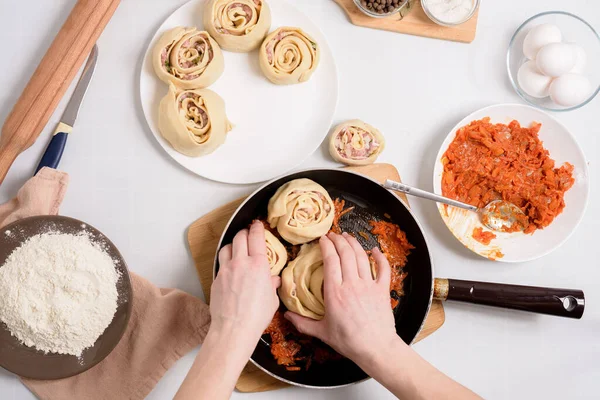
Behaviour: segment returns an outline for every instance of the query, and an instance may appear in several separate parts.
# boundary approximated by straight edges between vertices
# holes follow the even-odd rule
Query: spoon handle
[[[469,210],[469,211],[478,212],[478,207],[474,206],[438,195],[416,188],[410,186],[403,183],[398,182],[387,179],[383,186],[387,189],[398,191],[406,194],[415,196],[445,204]]]

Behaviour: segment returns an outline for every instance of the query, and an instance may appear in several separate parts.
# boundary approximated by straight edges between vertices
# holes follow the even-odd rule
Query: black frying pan
[[[384,218],[398,225],[405,232],[410,243],[414,246],[404,270],[409,273],[404,282],[404,295],[394,311],[397,334],[408,344],[412,343],[423,325],[428,313],[435,290],[435,297],[444,300],[455,300],[575,318],[582,317],[584,306],[583,291],[575,290],[540,288],[433,278],[433,266],[429,248],[421,226],[408,208],[399,198],[376,182],[362,175],[338,169],[317,169],[293,173],[268,183],[249,196],[233,214],[221,238],[218,248],[230,243],[237,232],[247,227],[256,218],[266,216],[268,201],[279,187],[289,181],[301,178],[308,178],[322,185],[329,193],[332,199],[341,198],[349,205],[355,206],[355,210],[342,218],[339,223],[342,231],[355,233],[359,231],[369,232],[366,220]],[[289,371],[283,366],[279,366],[271,354],[268,342],[261,339],[251,357],[252,362],[267,373],[290,384],[316,388],[327,388],[344,386],[362,381],[368,377],[357,365],[346,359],[327,362],[323,364],[313,363],[308,370]],[[374,238],[355,235],[367,250],[377,245]],[[214,277],[218,273],[219,265],[215,257]]]

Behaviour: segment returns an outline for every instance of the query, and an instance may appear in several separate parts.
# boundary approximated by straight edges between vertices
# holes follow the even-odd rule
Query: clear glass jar
[[[468,15],[465,16],[465,18],[455,22],[444,21],[435,16],[433,12],[429,9],[427,0],[422,0],[421,3],[423,9],[428,18],[437,24],[442,26],[451,27],[457,26],[462,24],[466,22],[472,18],[479,6],[480,0],[472,0],[472,6],[471,10]]]
[[[417,0],[404,0],[400,6],[391,12],[383,13],[378,13],[363,6],[362,1],[364,0],[353,0],[358,9],[368,16],[376,18],[383,18],[399,14],[400,19],[407,15],[414,7],[414,2]]]

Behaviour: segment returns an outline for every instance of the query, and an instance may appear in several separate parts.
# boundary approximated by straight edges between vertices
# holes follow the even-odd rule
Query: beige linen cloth
[[[62,400],[66,399],[97,400],[143,399],[148,395],[167,370],[182,356],[202,342],[207,333],[210,322],[208,306],[199,299],[176,289],[161,289],[132,272],[133,300],[132,314],[127,329],[119,343],[109,356],[96,366],[85,372],[74,377],[51,381],[45,381],[22,379],[23,383],[42,400]],[[34,215],[57,214],[68,185],[68,174],[49,168],[44,168],[35,176],[27,181],[19,191],[16,198],[0,206],[0,227],[19,219]]]

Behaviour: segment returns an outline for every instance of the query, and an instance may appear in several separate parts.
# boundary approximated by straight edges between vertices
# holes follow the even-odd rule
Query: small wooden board
[[[246,198],[241,198],[212,211],[191,224],[188,230],[188,242],[207,302],[210,300],[210,288],[212,284],[213,265],[215,256],[220,238],[231,216],[237,208]],[[249,362],[244,369],[236,385],[236,389],[241,392],[259,392],[273,390],[287,387],[288,385],[268,375]],[[395,167],[389,164],[373,164],[368,166],[356,167],[347,167],[348,170],[361,173],[381,182],[390,179],[400,181],[400,177]],[[416,342],[428,336],[441,327],[445,320],[444,310],[441,302],[434,301],[424,326],[415,341]],[[399,195],[408,205],[408,200],[404,194]]]
[[[470,43],[475,39],[479,9],[477,10],[471,19],[461,25],[454,27],[446,27],[438,25],[429,19],[423,10],[420,0],[411,1],[410,7],[413,7],[408,13],[403,16],[399,13],[385,18],[377,18],[371,17],[365,14],[355,5],[353,0],[335,0],[344,10],[353,24],[360,26],[426,37],[459,42]]]

